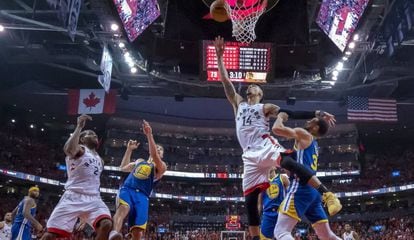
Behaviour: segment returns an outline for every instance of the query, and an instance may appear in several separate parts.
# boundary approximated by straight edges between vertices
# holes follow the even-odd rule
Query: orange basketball
[[[230,19],[227,12],[225,8],[225,0],[216,0],[211,4],[210,8],[210,12],[213,19],[218,22],[224,22]]]

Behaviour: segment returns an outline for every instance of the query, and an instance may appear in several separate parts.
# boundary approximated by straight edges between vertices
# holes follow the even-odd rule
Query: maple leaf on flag
[[[88,97],[88,98],[83,99],[83,104],[84,102],[85,106],[90,108],[91,111],[92,107],[95,107],[99,102],[100,104],[100,99],[96,97],[94,93],[92,91],[89,96]]]

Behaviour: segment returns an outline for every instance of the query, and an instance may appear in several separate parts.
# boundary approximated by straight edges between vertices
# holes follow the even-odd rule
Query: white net
[[[265,12],[267,4],[267,0],[228,0],[225,5],[226,10],[232,22],[232,36],[236,38],[237,41],[244,43],[249,43],[253,42],[256,38],[255,29],[256,24],[261,15]]]

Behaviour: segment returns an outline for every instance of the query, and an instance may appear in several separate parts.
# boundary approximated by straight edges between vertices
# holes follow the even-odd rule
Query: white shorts
[[[271,136],[265,136],[257,142],[256,142],[255,146],[248,149],[243,153],[242,158],[244,166],[243,180],[242,183],[244,195],[246,195],[258,187],[266,189],[268,186],[269,179],[268,181],[269,170],[273,167],[280,167],[280,163],[281,153],[288,151],[280,145],[276,139]]]
[[[78,218],[96,228],[96,224],[103,219],[111,219],[110,211],[101,198],[100,195],[86,195],[67,190],[63,195],[57,205],[54,209],[47,223],[47,231],[53,233],[57,234],[62,237],[70,237]]]

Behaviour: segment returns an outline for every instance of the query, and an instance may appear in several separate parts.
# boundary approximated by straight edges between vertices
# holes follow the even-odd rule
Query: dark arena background
[[[256,39],[251,43],[240,43],[232,35],[234,21],[243,21],[227,14],[233,21],[216,22],[210,13],[210,0],[0,0],[0,221],[0,239],[46,239],[48,221],[64,192],[68,174],[76,167],[65,163],[64,144],[75,131],[78,115],[85,113],[93,117],[84,127],[97,132],[99,144],[98,152],[104,163],[100,179],[100,195],[113,218],[117,209],[117,193],[129,174],[119,170],[129,140],[137,140],[141,145],[132,153],[132,159],[149,159],[149,145],[142,126],[144,119],[150,123],[155,142],[163,146],[167,170],[161,180],[155,184],[149,198],[149,211],[138,211],[136,215],[149,217],[141,239],[190,240],[253,239],[248,229],[247,212],[242,188],[243,170],[242,149],[238,142],[233,110],[225,95],[213,40],[221,35],[225,42],[224,64],[237,93],[244,97],[250,83],[259,84],[264,94],[264,103],[271,103],[292,111],[309,111],[322,110],[335,116],[337,124],[318,140],[317,177],[341,200],[342,210],[334,216],[328,216],[332,233],[344,240],[414,240],[414,32],[414,0],[290,0],[270,1],[255,25]],[[35,199],[36,209],[35,218],[43,227],[38,230],[23,213],[23,223],[15,223],[23,207],[18,204],[28,196],[29,187],[38,185],[40,196]],[[94,225],[79,216],[78,222],[63,239],[109,239],[109,235],[99,238]],[[308,220],[304,217],[292,231],[293,239],[319,239]],[[12,235],[14,223],[30,232],[26,237]],[[124,239],[131,239],[127,216],[120,232]],[[293,149],[294,141],[283,137],[275,136],[283,147]],[[305,120],[288,119],[286,127],[303,127]],[[241,1],[229,0],[227,4],[234,13]],[[356,233],[346,238],[346,223]],[[263,0],[247,0],[242,4],[260,4]],[[17,212],[14,219],[4,216],[13,210]],[[271,117],[269,125],[269,134],[275,120]],[[68,206],[68,212],[77,210]]]

